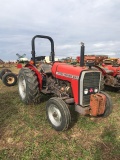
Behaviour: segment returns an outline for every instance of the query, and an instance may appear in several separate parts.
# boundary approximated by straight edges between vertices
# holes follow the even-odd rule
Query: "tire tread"
[[[27,85],[26,93],[27,95],[24,101],[26,104],[37,103],[41,102],[40,101],[40,92],[38,84],[37,77],[35,74],[35,72],[28,68],[22,68],[19,73],[19,76],[18,77],[22,74],[25,78]]]

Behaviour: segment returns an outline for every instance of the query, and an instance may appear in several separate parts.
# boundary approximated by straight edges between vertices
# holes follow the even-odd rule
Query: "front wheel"
[[[106,96],[106,100],[105,111],[102,115],[102,117],[106,117],[110,115],[112,111],[113,107],[112,101],[110,96],[106,93],[102,91],[100,92]]]
[[[69,109],[67,105],[62,99],[55,97],[51,98],[50,98],[47,103],[46,108],[46,112],[48,121],[49,121],[53,128],[57,131],[63,131],[68,129],[71,122],[71,117]]]

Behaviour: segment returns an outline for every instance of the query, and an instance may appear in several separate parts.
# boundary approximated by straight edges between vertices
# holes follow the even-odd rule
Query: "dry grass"
[[[39,160],[37,159],[44,160],[50,159],[55,160],[101,160],[120,160],[120,93],[107,92],[111,95],[113,102],[114,106],[112,114],[106,118],[92,118],[80,116],[77,116],[76,119],[73,119],[73,124],[71,128],[67,131],[63,132],[57,132],[51,128],[46,118],[45,107],[46,102],[49,97],[44,97],[43,102],[40,104],[35,106],[33,105],[24,105],[19,98],[17,85],[12,87],[8,87],[4,85],[0,79],[0,159],[3,160]],[[14,72],[18,73],[18,69],[11,67]]]

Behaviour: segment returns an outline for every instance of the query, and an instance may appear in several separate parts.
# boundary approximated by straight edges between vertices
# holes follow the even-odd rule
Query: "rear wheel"
[[[7,86],[14,86],[17,82],[17,77],[14,73],[9,72],[5,73],[2,77],[2,82]]]
[[[71,115],[69,109],[67,105],[62,99],[55,97],[51,98],[50,98],[47,103],[46,108],[46,110],[47,118],[50,123],[55,130],[59,131],[63,131],[68,129],[71,122]]]
[[[18,80],[18,82],[19,94],[22,100],[25,104],[38,103],[40,102],[40,93],[38,81],[34,71],[33,71],[28,68],[22,68],[19,73]]]
[[[105,95],[106,96],[106,100],[105,111],[103,115],[102,113],[102,117],[106,117],[110,115],[112,111],[113,107],[112,101],[110,96],[106,93],[101,91],[101,93]]]

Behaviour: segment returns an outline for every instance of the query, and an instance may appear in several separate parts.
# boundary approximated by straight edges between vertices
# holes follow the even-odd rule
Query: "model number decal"
[[[64,76],[65,77],[72,78],[78,80],[79,78],[79,76],[68,74],[60,72],[56,72],[56,75]]]

